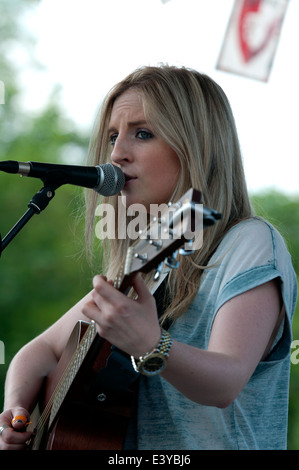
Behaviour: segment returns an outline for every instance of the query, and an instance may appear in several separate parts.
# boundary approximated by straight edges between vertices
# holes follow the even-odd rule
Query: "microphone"
[[[60,186],[63,184],[70,184],[92,189],[104,196],[110,196],[118,194],[123,188],[125,183],[125,176],[120,168],[109,163],[100,165],[94,167],[44,163],[34,162],[19,162],[10,160],[0,162],[0,170],[8,173],[17,174],[30,177],[39,178],[47,181],[47,184],[51,183]]]

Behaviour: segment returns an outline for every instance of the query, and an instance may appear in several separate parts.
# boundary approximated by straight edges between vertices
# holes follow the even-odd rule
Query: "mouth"
[[[125,174],[125,187],[131,182],[137,179],[137,177],[131,176],[127,174]]]

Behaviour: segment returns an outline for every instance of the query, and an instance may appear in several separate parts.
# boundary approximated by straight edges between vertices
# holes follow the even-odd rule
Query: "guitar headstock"
[[[159,206],[159,214],[153,216],[151,222],[145,231],[139,232],[139,237],[133,245],[128,249],[125,261],[120,273],[115,282],[116,287],[121,288],[125,278],[136,272],[149,272],[157,268],[155,279],[159,279],[160,267],[164,263],[171,268],[176,268],[178,263],[175,258],[175,252],[185,244],[184,248],[180,250],[181,254],[187,255],[193,252],[194,244],[193,246],[194,238],[197,234],[202,237],[202,230],[206,227],[213,225],[220,216],[216,211],[205,208],[202,203],[202,197],[200,192],[194,189],[190,189],[181,199],[174,204],[169,204],[164,207]],[[200,244],[197,243],[197,249],[200,248],[202,239],[200,237]]]

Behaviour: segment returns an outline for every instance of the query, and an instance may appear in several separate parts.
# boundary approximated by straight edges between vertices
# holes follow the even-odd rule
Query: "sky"
[[[47,101],[54,84],[60,84],[62,104],[76,126],[89,133],[102,99],[113,85],[139,66],[163,63],[191,67],[209,75],[221,85],[229,98],[234,114],[239,134],[248,186],[251,192],[274,188],[290,194],[299,193],[299,146],[298,142],[299,74],[298,46],[299,42],[299,0],[290,0],[270,78],[266,83],[217,70],[216,65],[233,5],[235,0],[169,0],[165,2],[158,0],[42,0],[39,6],[23,20],[37,38],[36,57],[45,66],[40,71],[29,69],[23,74],[22,81],[26,91],[23,100],[23,106],[30,111],[38,109]]]

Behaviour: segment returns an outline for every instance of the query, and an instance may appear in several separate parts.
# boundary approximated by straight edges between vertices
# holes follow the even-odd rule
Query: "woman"
[[[190,187],[202,191],[204,204],[221,213],[222,219],[204,232],[203,247],[189,256],[179,256],[179,268],[166,274],[162,307],[158,317],[151,276],[136,275],[132,282],[133,294],[126,296],[114,288],[110,280],[115,278],[130,239],[111,239],[106,250],[106,277],[98,275],[93,279],[93,290],[50,328],[23,348],[12,361],[7,375],[5,409],[0,418],[2,429],[0,448],[20,449],[30,433],[18,433],[15,429],[23,426],[40,389],[43,378],[55,368],[75,323],[79,320],[94,320],[101,336],[132,357],[136,368],[141,370],[135,417],[131,420],[125,443],[127,449],[270,449],[286,448],[289,360],[291,337],[291,323],[296,301],[296,280],[288,252],[280,235],[268,223],[253,216],[246,188],[237,134],[229,103],[221,88],[211,79],[195,71],[184,68],[162,66],[141,68],[113,88],[105,101],[90,151],[92,165],[104,163],[108,160],[122,169],[126,176],[126,183],[121,193],[123,210],[136,203],[142,204],[150,215],[151,204],[160,204],[178,200]],[[160,344],[166,366],[161,372],[157,364],[153,376],[145,375],[141,369],[144,363],[148,375],[146,356]],[[96,193],[91,193],[88,203],[87,239],[91,239],[95,211],[98,203]],[[116,195],[105,201],[114,205],[116,211],[115,224],[119,220],[117,199]]]

